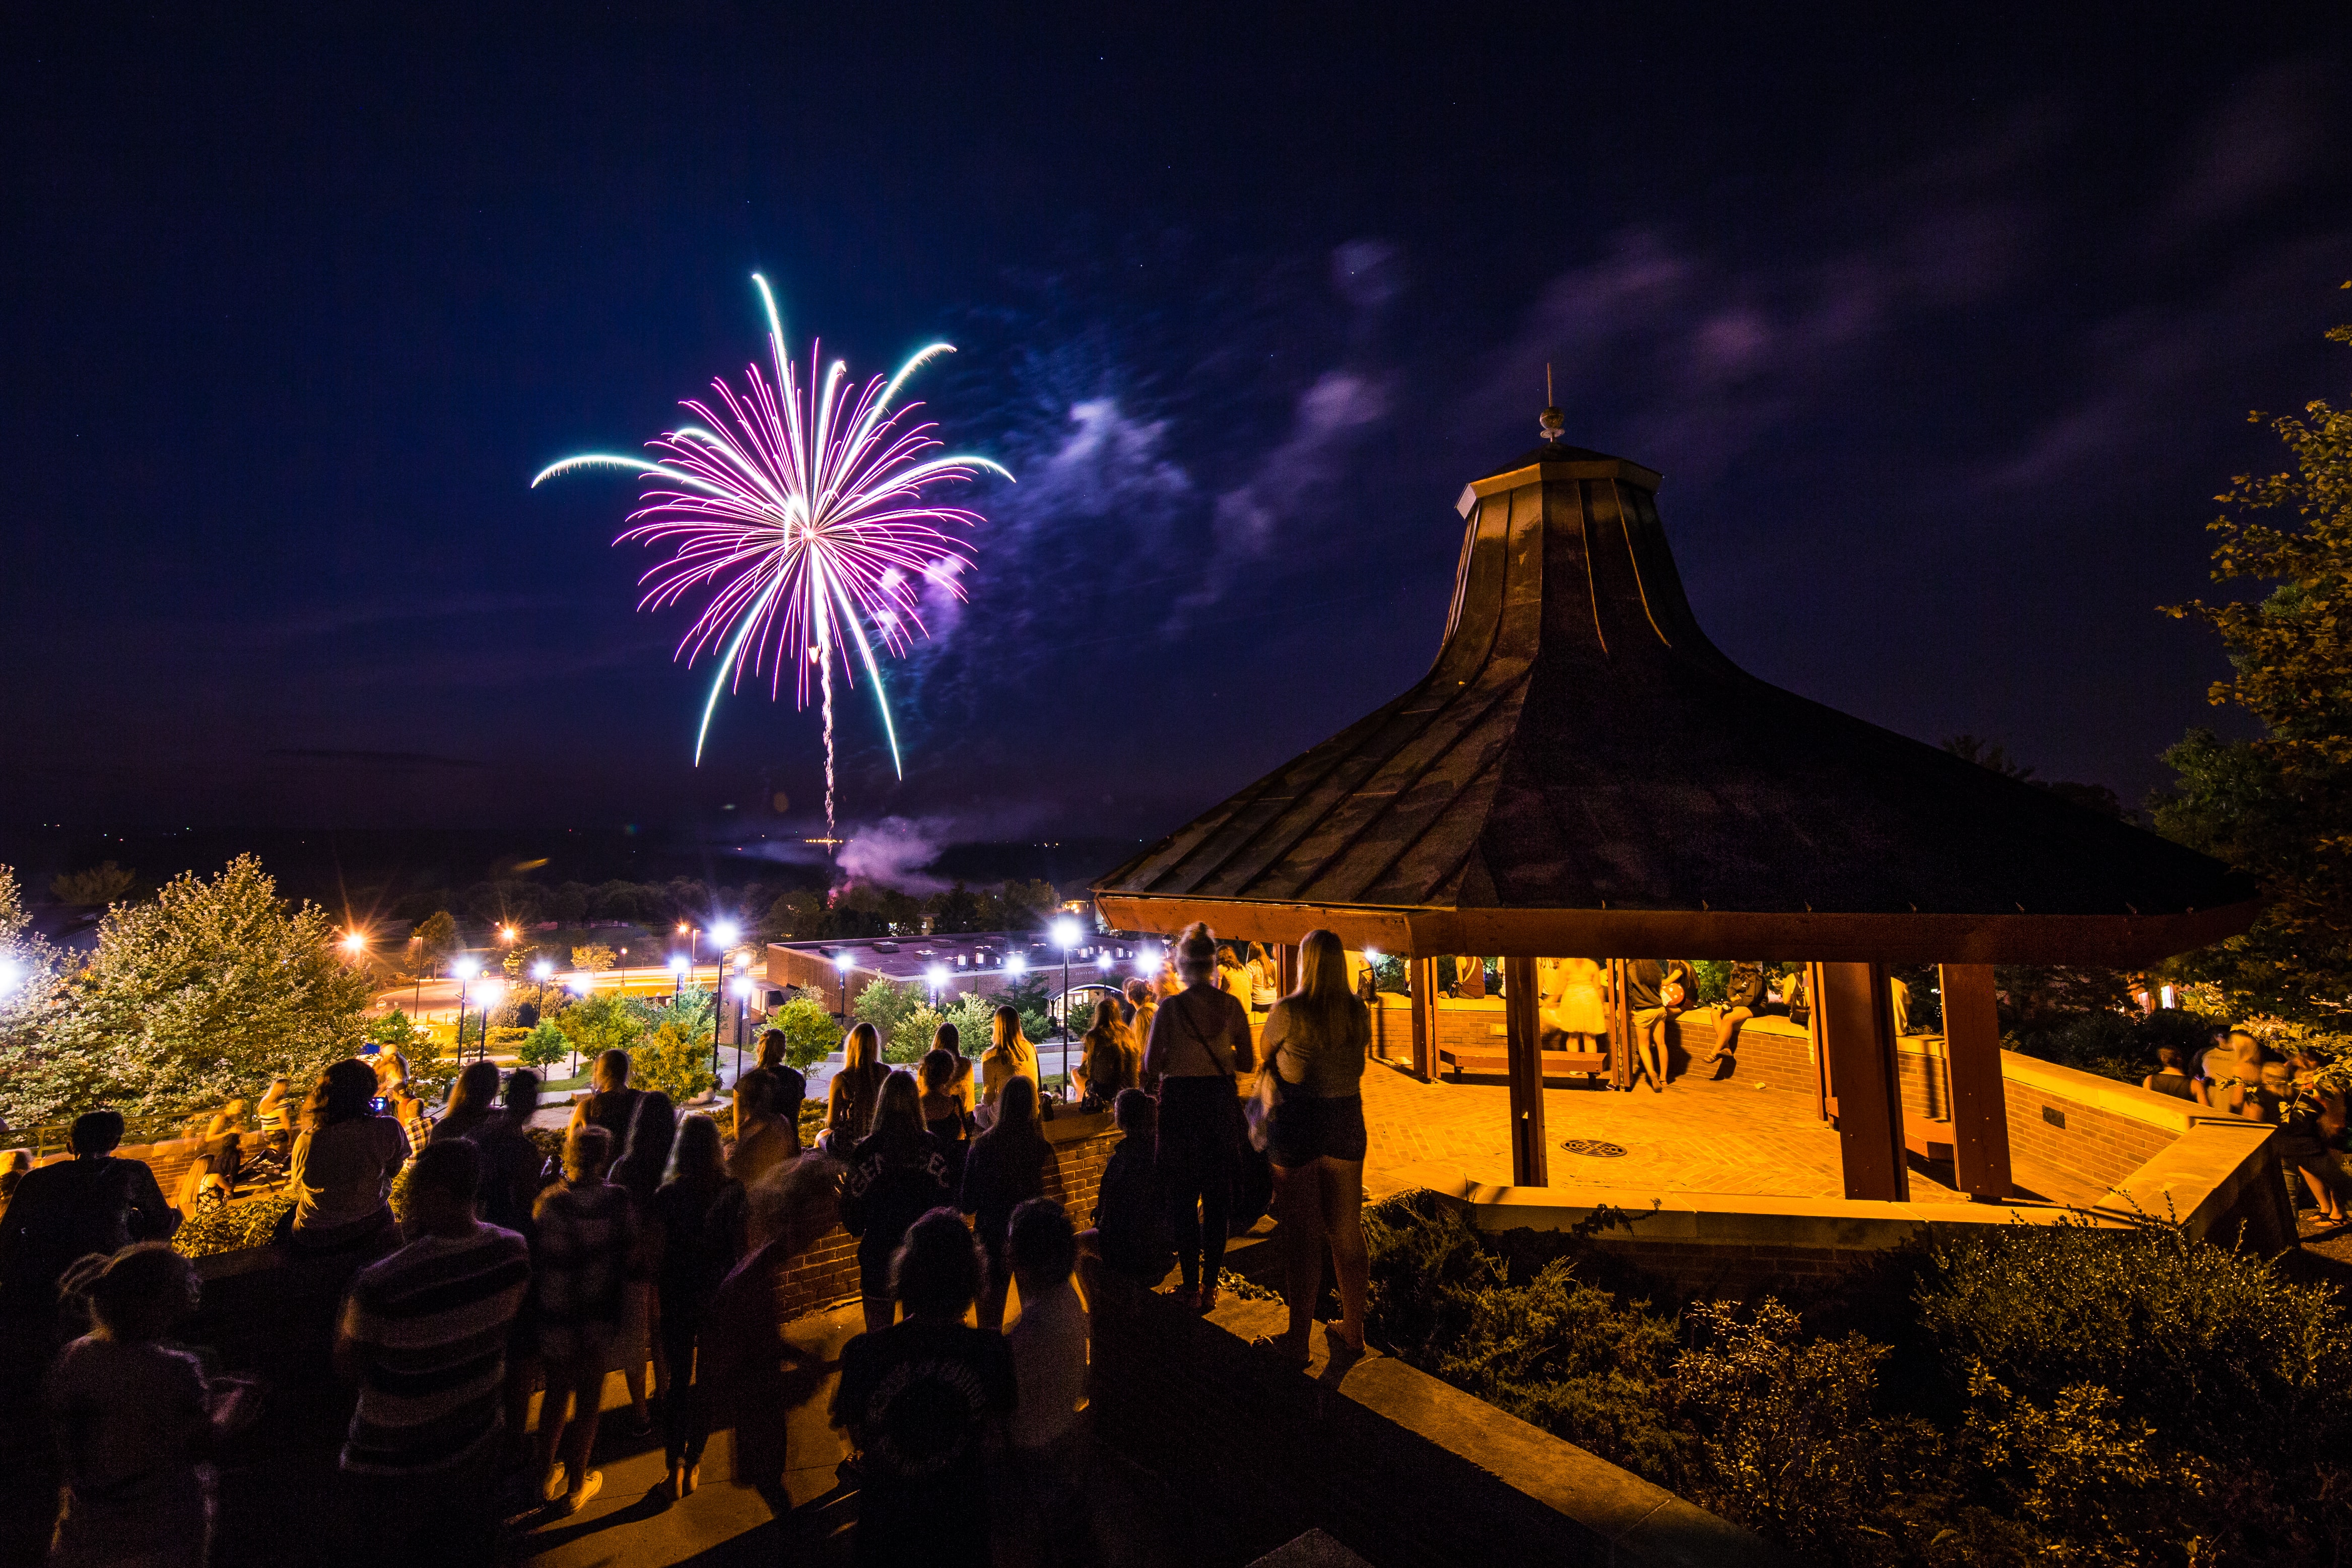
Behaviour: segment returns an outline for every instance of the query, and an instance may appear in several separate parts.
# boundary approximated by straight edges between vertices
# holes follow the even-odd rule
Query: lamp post
[[[1075,921],[1066,917],[1054,921],[1051,934],[1063,950],[1063,989],[1061,997],[1060,1035],[1061,1039],[1060,1064],[1064,1097],[1067,1098],[1067,1052],[1070,1035],[1069,1021],[1069,970],[1071,953],[1079,937],[1079,928]]]
[[[740,927],[731,921],[719,921],[709,929],[714,939],[714,992],[719,991],[723,975],[723,962],[726,950],[734,945],[740,934]]]
[[[742,1072],[741,1058],[747,1024],[748,1000],[754,986],[748,974],[739,974],[731,983],[738,1004],[738,1025],[736,1032],[735,1057],[736,1076],[739,1082]],[[714,1071],[716,1071],[716,1045],[714,1041]]]
[[[542,958],[534,963],[530,972],[539,988],[536,1008],[540,1021],[543,1021],[545,1017],[546,986],[553,972],[553,966],[550,960]]]
[[[411,957],[412,973],[415,987],[412,1000],[411,1018],[416,1017],[421,1012],[421,986],[423,968],[422,939],[420,936],[411,936],[410,946],[415,951]]]
[[[839,976],[840,987],[840,1005],[838,1018],[845,1025],[848,1015],[846,1000],[846,981],[847,976],[854,965],[854,960],[848,953],[841,952],[835,955],[833,961]]]
[[[593,974],[575,973],[568,983],[575,997],[585,998],[593,988]],[[577,1050],[568,1051],[567,1077],[576,1078],[578,1061]],[[567,1043],[571,1043],[571,1037],[567,1034]]]
[[[683,980],[690,967],[690,959],[686,956],[673,954],[669,961],[669,967],[674,977],[674,999],[682,993]]]
[[[452,967],[452,972],[459,978],[461,987],[455,1042],[455,1056],[461,1061],[466,1012],[468,1002],[471,981],[480,973],[479,962],[468,956],[458,959]]]
[[[484,995],[478,1036],[478,1060],[485,1060],[487,1055],[488,1014],[503,994],[505,985],[494,977],[483,980]]]
[[[944,965],[934,963],[926,970],[926,978],[929,988],[930,1005],[936,1010],[939,1005],[941,989],[947,982],[948,973]]]

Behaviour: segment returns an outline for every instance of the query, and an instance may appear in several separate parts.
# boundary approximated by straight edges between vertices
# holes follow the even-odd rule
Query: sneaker
[[[544,1500],[551,1502],[562,1496],[566,1490],[567,1479],[565,1462],[558,1459],[542,1482],[541,1494]]]
[[[601,1491],[604,1479],[601,1470],[590,1470],[585,1475],[579,1489],[566,1493],[557,1505],[559,1513],[563,1516],[576,1515]]]

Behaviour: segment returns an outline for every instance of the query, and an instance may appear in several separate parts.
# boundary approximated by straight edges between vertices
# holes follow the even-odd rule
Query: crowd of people
[[[2252,1029],[2240,1025],[2214,1031],[2208,1048],[2195,1053],[2172,1045],[2158,1047],[2157,1070],[2142,1080],[2142,1087],[2206,1109],[2279,1127],[2275,1144],[2290,1181],[2300,1183],[2325,1224],[2343,1224],[2352,1205],[2352,1177],[2347,1177],[2342,1159],[2352,1141],[2347,1126],[2346,1093],[2330,1086],[2323,1061],[2302,1043],[2288,1040],[2284,1053],[2266,1047]]]
[[[550,1161],[535,1071],[469,1063],[436,1116],[417,1104],[400,1061],[332,1062],[286,1123],[290,1205],[277,1241],[305,1267],[348,1270],[331,1357],[352,1402],[339,1463],[355,1530],[339,1555],[351,1563],[492,1562],[503,1522],[575,1514],[603,1489],[595,1455],[607,1376],[624,1374],[632,1437],[661,1435],[669,1500],[692,1495],[711,1426],[734,1419],[738,1479],[772,1486],[783,1468],[776,1282],[835,1219],[856,1239],[863,1330],[845,1348],[831,1410],[859,1497],[856,1557],[873,1563],[985,1562],[1004,1474],[1026,1490],[1022,1513],[1054,1562],[1083,1558],[1087,1310],[1073,1281],[1082,1250],[1113,1271],[1203,1312],[1216,1306],[1235,1185],[1254,1157],[1270,1165],[1291,1281],[1289,1327],[1267,1343],[1303,1365],[1328,1254],[1342,1306],[1332,1354],[1363,1350],[1362,1074],[1370,1023],[1337,937],[1318,931],[1301,947],[1298,988],[1269,999],[1258,1045],[1246,1000],[1225,987],[1220,944],[1197,925],[1176,942],[1172,973],[1095,1007],[1076,1084],[1121,1131],[1084,1233],[1062,1205],[1034,1050],[1008,1006],[976,1064],[949,1028],[914,1072],[884,1064],[871,1027],[855,1027],[826,1091],[823,1129],[804,1151],[798,1115],[807,1087],[773,1033],[735,1086],[728,1124],[631,1084],[627,1053],[604,1052]],[[256,1390],[174,1345],[172,1332],[197,1305],[196,1273],[167,1243],[177,1219],[143,1163],[113,1157],[122,1118],[100,1110],[74,1124],[74,1159],[23,1175],[0,1228],[0,1300],[14,1331],[57,1346],[47,1397],[64,1470],[51,1563],[204,1564],[213,1531],[212,1452],[255,1416]]]

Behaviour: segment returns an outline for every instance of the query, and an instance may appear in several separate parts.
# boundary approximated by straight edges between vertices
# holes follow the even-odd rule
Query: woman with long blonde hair
[[[1173,955],[1184,988],[1159,1005],[1142,1065],[1145,1075],[1160,1078],[1160,1128],[1155,1167],[1171,1209],[1181,1280],[1178,1301],[1202,1312],[1215,1305],[1230,1216],[1232,1183],[1239,1163],[1242,1122],[1237,1074],[1255,1069],[1257,1059],[1245,1002],[1218,986],[1220,948],[1207,925],[1195,923],[1180,936]]]
[[[819,1148],[835,1159],[845,1158],[851,1148],[867,1134],[880,1090],[891,1069],[883,1061],[879,1033],[871,1023],[859,1022],[849,1030],[844,1041],[845,1066],[834,1074],[828,1085],[826,1124],[818,1139]]]
[[[1038,1082],[1038,1065],[1035,1049],[1024,1033],[1018,1010],[1011,1006],[998,1006],[992,1023],[992,1044],[981,1058],[982,1105],[993,1113],[1006,1084],[1014,1077],[1025,1076],[1034,1083]]]
[[[1330,1330],[1344,1353],[1359,1354],[1363,1351],[1368,1260],[1361,1219],[1363,1164],[1369,1145],[1360,1086],[1370,1039],[1370,1009],[1353,992],[1342,944],[1335,934],[1320,929],[1308,933],[1301,945],[1299,988],[1276,1003],[1263,1030],[1265,1069],[1278,1078],[1265,1139],[1275,1177],[1275,1209],[1281,1225],[1288,1328],[1275,1343],[1280,1353],[1301,1364],[1307,1363],[1312,1309],[1320,1291],[1322,1257],[1327,1245],[1336,1270],[1343,1320]]]

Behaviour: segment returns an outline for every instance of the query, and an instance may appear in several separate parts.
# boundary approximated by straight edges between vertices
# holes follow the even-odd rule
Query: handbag
[[[1267,1151],[1276,1109],[1281,1102],[1283,1084],[1276,1061],[1271,1055],[1260,1066],[1252,1092],[1243,1106],[1248,1140],[1252,1147],[1260,1152]]]

